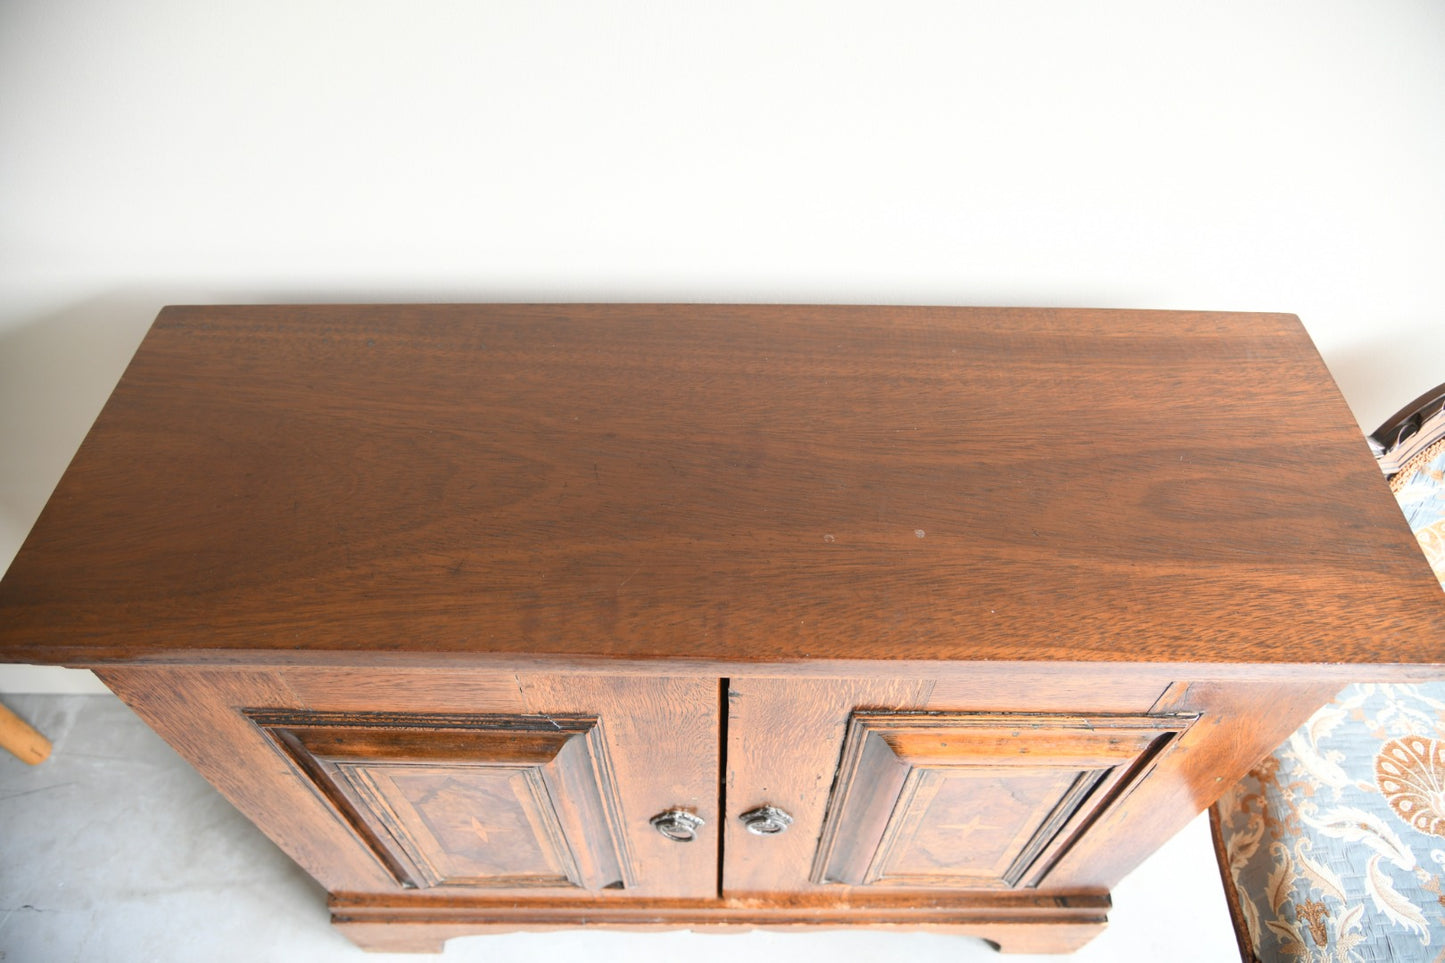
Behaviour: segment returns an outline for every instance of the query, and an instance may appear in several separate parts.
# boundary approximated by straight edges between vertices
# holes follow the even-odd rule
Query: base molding
[[[1078,950],[1105,929],[1110,902],[1107,894],[1020,897],[1011,895],[973,899],[818,899],[790,893],[789,897],[739,897],[721,900],[609,900],[526,902],[424,898],[392,901],[334,898],[331,903],[332,923],[350,940],[370,952],[441,953],[448,939],[463,936],[579,928],[603,928],[640,931],[677,929],[735,932],[761,928],[803,930],[858,928],[936,931],[983,939],[1005,953],[1069,953]]]

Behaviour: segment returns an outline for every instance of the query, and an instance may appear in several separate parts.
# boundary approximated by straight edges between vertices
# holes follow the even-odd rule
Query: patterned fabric
[[[1445,714],[1444,682],[1421,685],[1354,685],[1316,715],[1217,804],[1214,815],[1238,912],[1257,959],[1316,963],[1356,961],[1445,961]]]
[[[1399,503],[1427,558],[1445,587],[1445,438],[1417,456],[1396,475],[1391,484]]]
[[[1354,685],[1320,711],[1214,806],[1211,814],[1228,896],[1245,960],[1327,963],[1422,961],[1445,963],[1445,683],[1415,685]],[[1445,587],[1445,443],[1444,439],[1414,458],[1390,484],[1434,571]]]

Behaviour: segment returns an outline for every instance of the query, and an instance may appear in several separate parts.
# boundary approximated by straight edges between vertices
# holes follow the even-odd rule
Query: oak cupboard
[[[369,949],[438,949],[449,936],[530,927],[929,926],[982,937],[1009,951],[1070,951],[1105,925],[1111,887],[1352,678],[1405,679],[1440,672],[1437,588],[1333,384],[1295,318],[1280,315],[932,308],[658,305],[169,307],[160,315],[0,586],[0,658],[90,667],[330,893],[333,922]]]

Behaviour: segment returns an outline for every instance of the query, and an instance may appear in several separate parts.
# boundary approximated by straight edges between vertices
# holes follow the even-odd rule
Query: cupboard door
[[[717,894],[719,730],[719,691],[717,679],[402,667],[373,668],[293,667],[245,670],[160,666],[103,670],[103,679],[234,804],[329,891],[367,899],[427,899],[439,895],[543,902],[564,899],[613,902],[644,898],[706,898]],[[704,821],[691,842],[673,842],[649,824],[653,816],[670,811],[685,811]]]
[[[252,712],[251,718],[311,781],[402,887],[462,887],[476,889],[626,889],[633,881],[616,782],[599,721],[596,717],[499,715],[461,716],[368,713]]]
[[[864,711],[853,713],[810,878],[815,883],[929,889],[996,890],[1038,886],[1052,866],[1106,809],[1138,782],[1193,717],[1087,716]]]

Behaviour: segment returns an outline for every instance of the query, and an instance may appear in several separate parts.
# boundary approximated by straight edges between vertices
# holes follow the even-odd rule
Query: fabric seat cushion
[[[1212,815],[1227,888],[1247,959],[1329,961],[1445,960],[1445,682],[1413,685],[1354,684],[1319,712],[1217,804]]]

